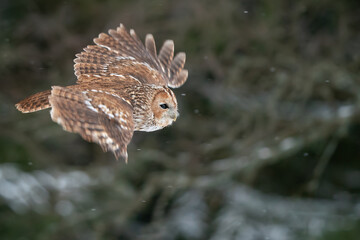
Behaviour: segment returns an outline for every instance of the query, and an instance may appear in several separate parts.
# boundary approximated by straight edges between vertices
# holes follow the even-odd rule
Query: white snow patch
[[[258,150],[258,154],[259,158],[263,159],[267,159],[271,157],[272,156],[272,152],[270,148],[266,147],[264,147]]]
[[[351,117],[354,113],[354,107],[350,105],[346,105],[348,106],[342,106],[339,108],[337,112],[338,112],[339,117],[343,118],[347,118]]]

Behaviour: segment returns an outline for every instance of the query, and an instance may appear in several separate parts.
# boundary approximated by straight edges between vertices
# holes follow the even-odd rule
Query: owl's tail
[[[30,96],[21,101],[15,105],[17,109],[23,113],[29,113],[42,110],[51,107],[50,103],[49,102],[49,97],[51,94],[51,90],[45,90],[47,91],[40,92]]]

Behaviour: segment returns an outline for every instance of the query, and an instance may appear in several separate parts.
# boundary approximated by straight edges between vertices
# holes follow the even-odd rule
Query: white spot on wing
[[[90,101],[92,100],[85,100],[84,102],[87,107],[88,108],[93,111],[96,112],[98,112],[98,110],[93,107]]]
[[[97,44],[98,46],[108,49],[110,51],[111,51],[113,50],[109,47],[101,44]]]
[[[62,119],[59,117],[55,118],[54,115],[54,111],[55,110],[51,109],[50,114],[52,119],[58,123],[58,124],[62,125]]]
[[[120,125],[121,128],[125,130],[129,130],[128,127],[124,126],[125,125]]]
[[[109,144],[113,144],[113,140],[111,138],[107,137],[106,139],[106,143]]]
[[[111,118],[114,118],[114,116],[110,110],[106,105],[100,104],[98,106],[105,114]]]
[[[125,56],[118,56],[117,55],[116,60],[137,60],[133,57],[129,56],[123,57]]]
[[[135,77],[131,75],[129,75],[129,77],[135,80],[140,83],[141,83],[140,80]]]
[[[114,73],[110,73],[110,76],[115,76],[125,78],[125,76],[120,74]]]
[[[157,73],[157,70],[151,67],[148,63],[144,62],[138,62],[137,64],[143,65],[147,67],[150,71],[156,71]]]

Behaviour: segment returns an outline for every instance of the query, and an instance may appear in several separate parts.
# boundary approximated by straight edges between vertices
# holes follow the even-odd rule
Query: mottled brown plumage
[[[17,109],[22,112],[24,113],[28,113],[37,111],[45,109],[50,107],[49,99],[48,99],[51,93],[51,90],[45,90],[47,91],[40,92],[33,95],[23,100],[16,104]]]
[[[122,24],[115,30],[109,30],[109,34],[101,33],[94,41],[96,45],[87,46],[84,51],[76,55],[74,68],[77,81],[75,85],[64,87],[53,86],[51,90],[44,91],[33,95],[16,104],[18,110],[25,113],[51,108],[51,118],[69,132],[79,133],[85,140],[98,143],[106,151],[112,151],[117,158],[122,157],[127,161],[127,146],[131,140],[134,131],[154,131],[172,124],[178,116],[176,96],[168,87],[176,88],[181,86],[186,81],[188,74],[187,70],[183,69],[185,62],[185,53],[179,53],[174,57],[174,44],[172,40],[166,40],[157,56],[155,41],[151,34],[146,35],[145,46],[138,38],[134,30],[127,31]]]

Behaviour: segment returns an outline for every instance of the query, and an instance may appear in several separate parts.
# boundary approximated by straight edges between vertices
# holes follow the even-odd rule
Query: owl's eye
[[[160,104],[160,106],[162,109],[166,109],[169,108],[167,104]]]

